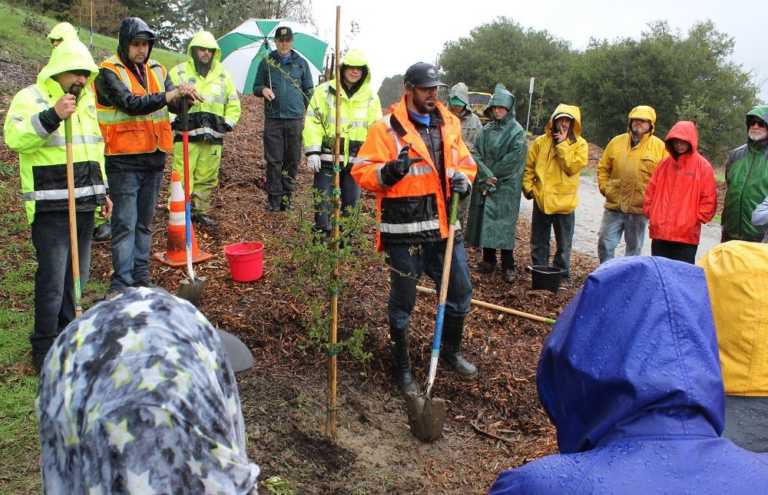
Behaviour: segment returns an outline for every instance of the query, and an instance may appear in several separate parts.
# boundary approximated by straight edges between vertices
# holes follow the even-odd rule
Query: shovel
[[[81,288],[79,258],[79,252],[77,230],[76,207],[76,201],[74,187],[74,163],[72,139],[72,126],[71,117],[67,117],[64,123],[65,135],[66,165],[66,175],[68,194],[68,208],[71,260],[71,267],[73,283],[73,293],[75,316],[77,319],[82,315],[81,296]],[[77,98],[79,96],[80,88],[76,86],[69,90],[69,93],[73,95]]]
[[[431,390],[435,379],[440,349],[451,265],[458,210],[459,196],[455,191],[451,197],[448,238],[446,244],[436,318],[427,384],[424,392],[419,395],[406,395],[406,403],[410,428],[412,433],[420,440],[424,442],[431,442],[440,438],[447,413],[445,400],[431,397]]]
[[[187,273],[188,279],[182,280],[177,292],[177,296],[188,301],[197,306],[201,298],[206,282],[205,278],[196,278],[193,267],[192,256],[191,204],[190,193],[189,143],[188,126],[188,102],[186,97],[182,97],[181,106],[183,157],[184,187],[185,199],[185,244]]]

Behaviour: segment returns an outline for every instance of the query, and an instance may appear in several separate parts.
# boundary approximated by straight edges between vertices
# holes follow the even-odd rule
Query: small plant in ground
[[[292,488],[288,480],[286,480],[278,476],[273,476],[262,482],[262,483],[266,489],[268,494],[275,495],[294,495],[297,493],[295,489]]]
[[[350,209],[339,220],[340,237],[338,251],[333,239],[328,238],[325,233],[314,229],[313,208],[296,209],[296,229],[286,239],[290,252],[290,258],[282,263],[286,283],[292,295],[307,306],[308,314],[305,323],[307,334],[306,347],[320,348],[330,356],[345,352],[354,360],[365,363],[372,355],[363,348],[368,325],[358,325],[352,321],[345,320],[344,315],[351,307],[353,295],[347,291],[346,282],[367,270],[376,255],[368,232],[373,225],[373,218],[361,210],[361,202],[356,208]],[[329,332],[331,321],[330,301],[334,293],[338,295],[339,313],[339,340],[333,348],[329,343]],[[328,199],[315,192],[313,200],[315,204]],[[338,276],[333,275],[338,266]]]

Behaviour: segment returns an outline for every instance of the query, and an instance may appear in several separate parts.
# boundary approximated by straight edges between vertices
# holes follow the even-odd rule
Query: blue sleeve
[[[311,98],[313,92],[314,86],[311,73],[308,64],[304,60],[304,70],[302,80],[302,91],[306,94],[307,99]]]

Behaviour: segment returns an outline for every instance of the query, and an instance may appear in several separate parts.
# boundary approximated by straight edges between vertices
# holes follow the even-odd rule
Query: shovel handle
[[[71,116],[64,120],[65,138],[66,162],[66,173],[68,196],[68,209],[72,275],[74,295],[74,304],[75,316],[79,318],[82,314],[80,274],[77,229],[76,204],[74,188],[74,163],[72,139],[72,127]]]
[[[429,397],[435,379],[441,343],[448,288],[450,276],[452,258],[458,211],[459,195],[453,191],[451,198],[449,220],[449,229],[444,256],[443,265],[439,296],[430,362],[426,391],[425,396]]]
[[[194,281],[195,277],[192,260],[192,240],[191,217],[191,193],[189,155],[188,110],[188,101],[184,95],[180,103],[182,130],[182,145],[183,165],[184,183],[185,205],[185,249],[187,270],[190,281]]]

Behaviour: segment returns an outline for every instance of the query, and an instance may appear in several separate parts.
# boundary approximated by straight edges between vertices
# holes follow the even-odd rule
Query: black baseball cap
[[[447,85],[440,81],[438,70],[434,65],[422,62],[419,62],[409,67],[406,72],[404,78],[404,83],[414,86],[428,88]]]
[[[281,26],[276,29],[275,35],[276,40],[284,41],[293,40],[293,33],[290,27],[286,26]]]

